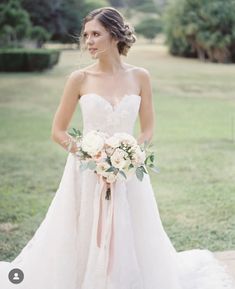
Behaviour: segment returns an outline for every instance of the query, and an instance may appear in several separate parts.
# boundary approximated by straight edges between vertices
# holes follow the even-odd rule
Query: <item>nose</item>
[[[93,36],[88,36],[86,40],[86,44],[89,45],[93,44],[94,42],[93,38],[91,37]]]

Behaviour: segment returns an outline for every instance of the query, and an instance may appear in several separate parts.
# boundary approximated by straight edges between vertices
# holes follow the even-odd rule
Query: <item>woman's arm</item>
[[[68,150],[73,153],[75,153],[77,149],[72,137],[66,132],[74,112],[77,105],[81,84],[83,77],[83,73],[80,71],[74,71],[69,76],[65,85],[63,94],[61,98],[60,103],[55,114],[52,126],[51,135],[52,140],[61,145],[64,149]]]
[[[141,144],[145,142],[143,141],[151,142],[154,132],[154,127],[155,119],[153,102],[152,97],[152,90],[150,76],[149,72],[145,69],[142,68],[139,74],[141,86],[141,103],[139,112],[140,120],[141,131],[140,135],[138,139],[138,144]]]

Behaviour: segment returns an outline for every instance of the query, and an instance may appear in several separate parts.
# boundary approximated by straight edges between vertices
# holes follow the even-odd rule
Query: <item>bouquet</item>
[[[118,180],[128,180],[134,173],[141,182],[145,174],[148,174],[147,167],[148,167],[155,172],[158,172],[158,168],[154,164],[155,154],[149,151],[147,143],[146,141],[143,146],[137,144],[137,140],[131,135],[127,133],[115,133],[111,136],[104,132],[97,130],[93,130],[84,135],[77,129],[73,128],[71,133],[68,133],[75,138],[77,148],[77,152],[75,154],[78,158],[81,170],[89,169],[101,176],[104,177],[107,183],[112,183]],[[110,189],[108,188],[106,192],[106,199],[109,199],[110,195]]]

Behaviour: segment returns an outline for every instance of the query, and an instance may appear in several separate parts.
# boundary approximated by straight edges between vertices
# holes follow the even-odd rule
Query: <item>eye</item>
[[[100,35],[98,32],[94,32],[94,36],[96,36],[96,37]]]
[[[87,33],[84,33],[83,36],[85,39],[87,37]]]

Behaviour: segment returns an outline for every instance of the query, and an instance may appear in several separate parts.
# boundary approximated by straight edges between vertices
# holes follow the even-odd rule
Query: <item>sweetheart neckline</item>
[[[89,95],[93,95],[97,96],[104,101],[111,107],[113,112],[120,106],[124,99],[128,96],[136,96],[140,98],[141,100],[141,96],[137,94],[132,93],[130,94],[124,94],[124,95],[121,99],[116,105],[112,105],[110,101],[109,101],[104,97],[96,93],[88,93],[81,95],[78,101],[80,102],[84,97]]]

